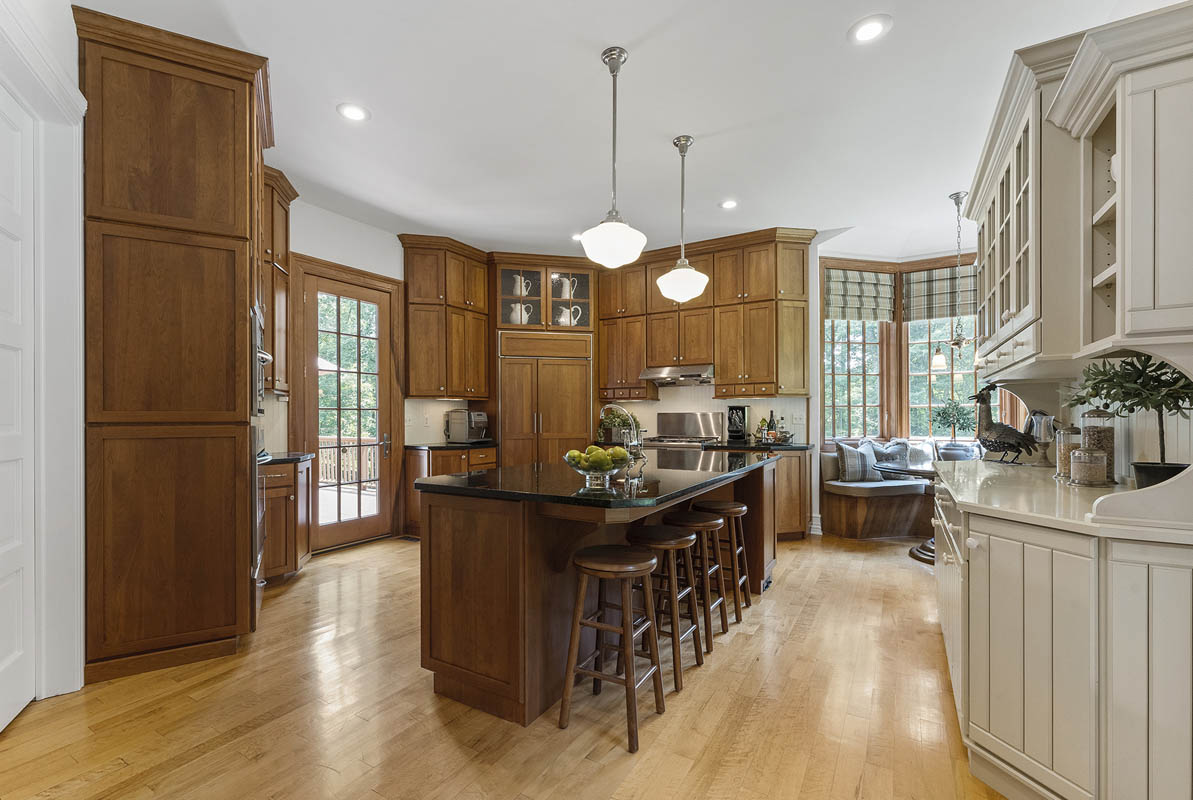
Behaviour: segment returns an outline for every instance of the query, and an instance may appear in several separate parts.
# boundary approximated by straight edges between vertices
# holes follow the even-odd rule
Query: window
[[[880,436],[881,414],[880,352],[882,324],[875,321],[845,320],[825,320],[823,342],[823,420],[825,440],[841,437]]]
[[[973,403],[968,399],[977,392],[977,379],[974,365],[975,343],[969,340],[956,349],[948,343],[951,339],[973,339],[976,316],[969,315],[906,322],[907,341],[908,421],[907,431],[912,438],[973,438],[975,430],[949,429],[939,430],[933,420],[933,411],[953,397],[962,403]],[[932,369],[932,360],[938,346],[946,361],[944,369]],[[995,419],[999,418],[998,392],[992,395],[992,413]]]

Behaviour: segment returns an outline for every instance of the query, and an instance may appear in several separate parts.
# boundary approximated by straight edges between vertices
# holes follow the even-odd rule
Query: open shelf
[[[1091,223],[1092,226],[1098,226],[1115,221],[1117,208],[1118,197],[1118,193],[1116,190],[1093,215]]]
[[[1092,284],[1092,289],[1097,290],[1107,288],[1112,288],[1117,281],[1118,273],[1118,263],[1116,262],[1093,277]]]

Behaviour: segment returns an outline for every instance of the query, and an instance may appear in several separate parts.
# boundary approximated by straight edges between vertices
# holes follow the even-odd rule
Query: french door
[[[390,300],[388,293],[310,274],[305,279],[307,407],[308,441],[317,445],[315,510],[311,538],[313,551],[383,536],[391,531],[394,492],[391,447],[392,370]]]

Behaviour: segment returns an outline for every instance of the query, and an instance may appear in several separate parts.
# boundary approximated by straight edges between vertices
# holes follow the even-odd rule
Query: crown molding
[[[287,203],[291,203],[300,196],[298,192],[282,171],[268,165],[264,167],[264,178],[265,182],[282,195]]]
[[[488,252],[488,262],[495,265],[504,264],[515,264],[519,265],[560,269],[579,269],[590,270],[602,266],[584,257],[578,256],[561,256],[545,254],[535,254],[499,251]]]
[[[964,210],[964,216],[972,220],[984,213],[1001,173],[1001,167],[1008,157],[1021,128],[1020,122],[1028,112],[1032,101],[1038,97],[1042,85],[1061,79],[1069,69],[1084,35],[1078,33],[1019,50],[1013,54],[970,189]]]
[[[94,41],[127,49],[250,82],[255,81],[266,66],[268,60],[261,56],[134,22],[78,6],[72,6],[78,36],[80,40]]]
[[[275,144],[275,132],[273,121],[268,59],[254,77],[254,89],[256,94],[258,117],[258,134],[262,149],[272,148]]]
[[[489,256],[486,252],[448,237],[434,235],[412,234],[397,234],[403,248],[416,248],[445,249],[472,259],[485,262]]]
[[[779,243],[787,243],[809,245],[818,232],[812,229],[794,228],[769,228],[692,242],[684,244],[686,256],[701,255],[717,251],[760,244]],[[634,264],[643,264],[678,260],[680,249],[677,244],[644,252]]]
[[[22,3],[17,0],[0,0],[0,36],[6,44],[13,57],[21,63],[60,117],[61,122],[71,125],[80,125],[86,111],[87,102],[81,91],[72,83],[63,67],[53,55],[50,46]],[[52,118],[47,111],[43,116]]]
[[[894,261],[846,257],[821,256],[818,261],[823,269],[840,269],[898,274],[931,270],[956,266],[957,258],[955,254],[900,261]],[[962,266],[972,265],[976,259],[976,252],[962,252]]]
[[[1116,90],[1118,79],[1126,73],[1180,58],[1193,56],[1193,2],[1186,2],[1178,5],[1133,17],[1088,31],[1085,35],[1069,69],[1046,115],[1047,119],[1077,137],[1084,137],[1098,124]]]

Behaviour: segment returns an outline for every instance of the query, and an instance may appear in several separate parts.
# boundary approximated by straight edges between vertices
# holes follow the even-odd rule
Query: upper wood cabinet
[[[403,245],[407,302],[406,368],[407,372],[406,394],[410,397],[452,397],[480,399],[489,397],[489,360],[491,329],[489,318],[489,270],[483,253],[459,242],[441,237],[403,234],[399,237]]]
[[[598,376],[602,399],[657,399],[657,389],[654,384],[643,381],[639,377],[648,364],[647,339],[647,316],[635,316],[601,321],[598,336]]]
[[[404,278],[406,283],[407,303],[441,303],[445,302],[446,284],[445,268],[446,262],[446,251],[439,249],[408,248],[404,248]]]
[[[498,306],[497,327],[502,328],[552,330],[564,332],[593,330],[594,275],[591,270],[571,263],[573,258],[534,257],[536,261],[552,262],[557,260],[563,262],[558,266],[537,266],[501,260],[497,262],[496,289],[495,295]]]
[[[714,259],[714,301],[716,305],[722,305],[742,302],[743,287],[743,256],[741,248],[716,252]]]
[[[480,261],[447,250],[444,257],[445,265],[445,299],[447,304],[462,308],[466,308],[485,313],[487,309],[487,295],[488,285],[486,264]]]
[[[807,300],[808,287],[807,262],[807,244],[781,241],[763,243],[715,253],[714,269],[715,301],[716,305],[777,299]]]
[[[714,338],[713,308],[705,308],[658,314],[647,315],[647,367],[660,367],[690,364],[707,364],[713,362]]]
[[[262,243],[258,250],[262,257],[258,260],[259,282],[262,293],[261,303],[264,314],[263,348],[273,356],[273,362],[265,367],[265,387],[277,394],[288,394],[290,386],[289,328],[291,272],[290,255],[290,204],[299,195],[282,172],[266,165],[264,169],[263,193],[260,201],[263,206],[261,234]]]
[[[79,24],[82,52],[80,79],[89,104],[85,127],[85,199],[87,217],[245,238],[250,235],[250,181],[251,79],[225,75],[87,39],[85,25]],[[105,17],[76,11],[76,20]]]
[[[88,422],[248,422],[250,413],[249,316],[249,252],[248,241],[112,223],[88,221],[86,225],[86,401]]]
[[[777,382],[776,393],[782,395],[805,395],[809,393],[809,365],[810,343],[808,335],[808,307],[805,301],[779,301],[776,305],[776,316],[775,320],[776,334]]]
[[[802,301],[764,301],[755,303],[719,306],[715,308],[715,333],[714,372],[717,396],[747,396],[808,395],[807,318],[807,304]]]
[[[647,313],[648,298],[647,287],[647,269],[645,265],[637,265],[603,270],[600,274],[599,297],[599,315],[604,318],[641,315]]]
[[[738,384],[743,382],[744,368],[744,310],[741,304],[718,306],[715,310],[715,324],[714,379],[717,384]]]
[[[750,303],[743,307],[743,352],[742,356],[743,370],[743,381],[754,383],[774,383],[776,374],[776,340],[775,336],[776,308],[773,302]]]
[[[770,243],[743,248],[742,254],[742,300],[751,302],[776,298],[776,274],[775,245]]]

